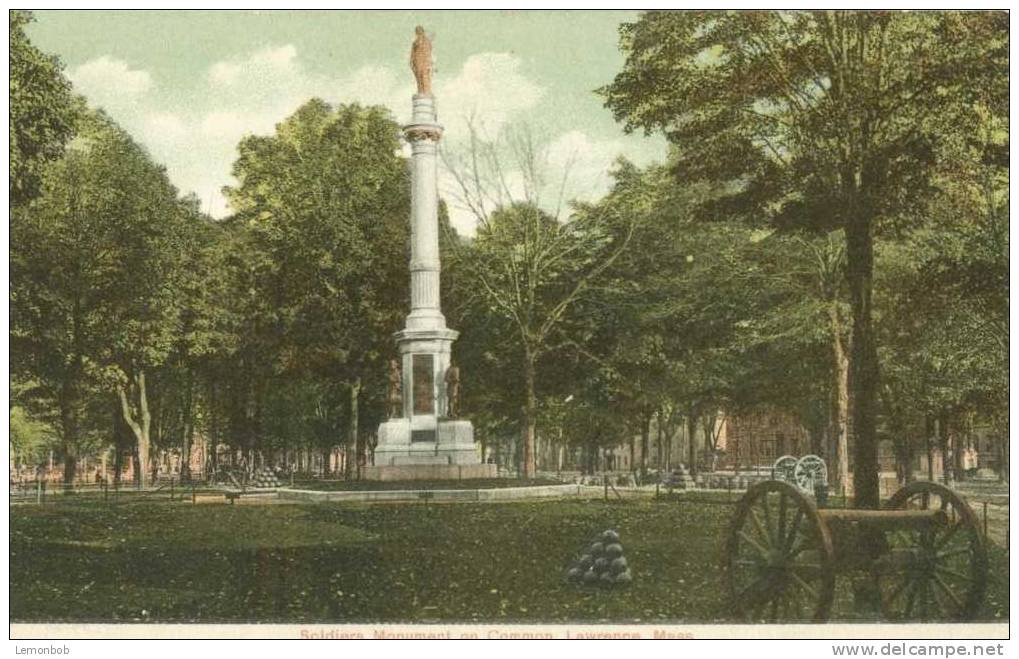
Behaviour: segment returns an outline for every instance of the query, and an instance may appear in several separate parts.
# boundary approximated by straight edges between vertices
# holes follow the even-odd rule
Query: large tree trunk
[[[842,322],[836,305],[832,303],[829,307],[829,316],[831,328],[833,355],[833,390],[831,412],[831,430],[834,447],[834,484],[837,492],[844,486],[848,484],[849,463],[848,434],[849,401],[848,380],[849,365],[842,337]]]
[[[149,465],[150,435],[151,416],[149,411],[144,368],[139,370],[133,377],[133,381],[131,385],[132,394],[138,396],[136,401],[129,401],[127,388],[122,385],[118,387],[118,393],[121,403],[121,408],[124,419],[134,434],[137,444],[137,474],[136,479],[139,486],[142,490],[147,486],[149,477],[147,472]]]
[[[872,324],[873,246],[869,217],[862,217],[851,217],[845,228],[847,243],[847,277],[853,318],[848,375],[848,387],[850,406],[850,422],[853,434],[854,465],[853,470],[854,507],[876,509],[880,507],[878,451],[876,428],[876,401],[878,382],[878,360]]]
[[[523,477],[532,480],[536,474],[535,451],[535,424],[536,404],[535,381],[535,369],[534,360],[529,351],[525,351],[524,364],[525,394],[523,428]]]
[[[697,425],[697,417],[694,408],[691,407],[687,416],[687,437],[688,459],[688,471],[691,476],[695,476],[697,472],[697,454],[695,440]]]
[[[966,423],[964,419],[956,425],[951,435],[953,450],[953,477],[956,483],[965,479],[965,474],[963,456],[963,451],[967,444],[967,438]]]
[[[663,414],[661,408],[655,413],[657,414],[656,431],[656,468],[660,473],[665,468],[665,464],[663,450],[663,437],[664,433],[663,420],[662,418]]]
[[[194,419],[193,408],[193,387],[191,371],[189,367],[186,372],[186,380],[185,384],[181,452],[180,479],[182,483],[190,482],[191,478],[190,462],[191,458],[191,450],[193,442]]]
[[[73,377],[69,376],[64,379],[61,390],[60,404],[61,424],[61,438],[63,458],[63,486],[65,490],[71,490],[76,473],[79,426],[77,392],[77,387]]]
[[[358,400],[361,387],[361,378],[357,376],[350,385],[349,391],[350,395],[350,412],[348,432],[346,440],[345,450],[344,477],[349,480],[356,476],[360,478],[360,457],[358,453],[359,413],[359,404]]]
[[[942,482],[947,485],[951,482],[951,473],[952,469],[949,457],[949,447],[950,449],[949,436],[948,417],[947,413],[943,413],[936,418],[938,444],[941,454]]]
[[[996,445],[997,455],[997,470],[998,480],[1002,482],[1008,482],[1009,470],[1008,422],[1006,421],[1003,425],[994,441]]]
[[[653,412],[649,408],[645,408],[642,417],[641,440],[640,472],[642,480],[646,477],[647,471],[647,459],[649,451],[650,437],[650,426]]]
[[[929,414],[925,414],[925,445],[927,465],[927,481],[934,482],[935,478],[934,474],[933,455],[934,441],[933,443],[934,431],[934,418]]]

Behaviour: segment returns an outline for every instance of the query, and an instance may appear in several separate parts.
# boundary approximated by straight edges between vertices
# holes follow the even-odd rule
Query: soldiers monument
[[[412,189],[410,271],[410,291],[411,309],[402,331],[395,333],[401,361],[390,364],[389,419],[379,426],[374,465],[366,468],[365,477],[374,480],[493,478],[496,474],[496,465],[482,464],[474,442],[472,422],[458,417],[460,380],[459,370],[451,364],[451,345],[459,334],[448,327],[440,308],[440,261],[438,227],[437,150],[444,129],[437,121],[435,99],[432,93],[432,48],[423,28],[418,26],[409,61],[417,82],[417,93],[413,95],[413,116],[403,132],[411,147]]]

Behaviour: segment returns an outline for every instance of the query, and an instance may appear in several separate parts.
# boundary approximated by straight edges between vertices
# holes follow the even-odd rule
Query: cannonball
[[[608,543],[617,542],[619,539],[619,534],[614,530],[610,529],[603,532],[601,538],[603,542]]]
[[[628,584],[632,582],[632,575],[629,569],[627,569],[622,572],[614,576],[615,583],[624,584]]]
[[[613,575],[607,572],[606,572],[601,575],[600,580],[601,584],[606,585],[612,585],[615,581]]]
[[[610,560],[605,557],[598,557],[594,562],[594,569],[599,572],[603,572],[608,568],[610,564]]]
[[[567,579],[571,582],[578,582],[583,578],[584,572],[581,568],[577,567],[571,567],[567,572]]]
[[[592,584],[597,582],[600,576],[592,569],[590,569],[584,573],[583,577],[583,581],[588,584]]]
[[[613,543],[605,546],[605,554],[611,558],[615,558],[619,557],[623,555],[623,548],[621,544],[617,543]]]
[[[615,558],[611,561],[611,570],[617,574],[627,570],[628,564],[626,558],[622,556]]]
[[[590,552],[593,556],[597,557],[602,555],[604,551],[604,544],[601,542],[593,542],[590,548]]]
[[[578,562],[579,566],[586,569],[592,566],[594,562],[594,557],[590,554],[583,554],[580,558]]]

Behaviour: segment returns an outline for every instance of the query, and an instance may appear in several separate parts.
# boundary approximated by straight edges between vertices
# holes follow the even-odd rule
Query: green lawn
[[[109,505],[83,501],[11,507],[11,620],[140,621],[349,621],[516,621],[707,622],[725,620],[718,567],[719,542],[733,507],[724,503],[630,501],[560,501],[540,503],[346,506],[326,504],[235,505],[129,501]],[[636,581],[623,590],[591,589],[564,584],[563,569],[592,535],[610,527],[618,530]],[[992,552],[992,581],[985,619],[1008,619],[1008,555],[997,549]],[[835,618],[852,620],[851,607],[841,602]]]

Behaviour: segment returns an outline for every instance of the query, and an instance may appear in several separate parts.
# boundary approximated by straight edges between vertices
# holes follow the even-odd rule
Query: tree
[[[22,209],[18,222],[12,224],[12,341],[17,369],[36,384],[36,393],[58,409],[66,485],[73,481],[88,407],[103,390],[119,394],[124,416],[136,435],[142,473],[146,470],[150,420],[146,374],[166,357],[175,318],[173,277],[178,271],[180,252],[172,245],[186,227],[176,193],[163,172],[130,137],[100,113],[83,120],[82,133],[66,154],[45,171],[41,196]]]
[[[567,218],[562,217],[570,172],[569,163],[552,177],[546,153],[539,149],[529,129],[517,127],[505,129],[492,140],[483,139],[471,124],[469,146],[462,152],[443,151],[443,158],[456,183],[455,201],[473,214],[478,223],[475,239],[454,257],[462,277],[478,286],[473,301],[508,328],[523,376],[520,406],[524,477],[533,479],[536,469],[535,441],[538,398],[538,372],[541,362],[561,347],[567,312],[587,294],[601,275],[625,250],[633,230],[606,206],[576,204]],[[510,183],[511,175],[521,178],[519,186]]]
[[[1008,30],[1006,14],[967,12],[759,12],[692,11],[644,14],[637,22],[621,26],[621,46],[628,58],[622,72],[600,92],[627,129],[661,130],[678,149],[677,176],[684,181],[710,180],[729,183],[730,193],[704,207],[704,216],[765,218],[777,225],[841,229],[846,239],[846,276],[852,318],[848,372],[855,463],[854,488],[858,506],[878,507],[876,412],[878,362],[872,319],[874,234],[882,225],[917,214],[947,135],[965,134],[974,122],[973,99],[990,93],[994,104],[1003,107],[1008,69]]]
[[[593,209],[581,209],[567,222],[560,222],[535,206],[522,203],[496,210],[478,229],[474,240],[458,259],[461,274],[480,286],[474,302],[484,305],[486,311],[510,327],[522,374],[522,396],[523,470],[525,478],[533,478],[536,470],[535,441],[538,394],[537,379],[539,363],[557,348],[567,312],[625,247],[628,235],[615,239],[607,230],[603,214]]]
[[[237,221],[248,224],[255,250],[262,254],[252,283],[265,303],[265,326],[258,330],[265,336],[267,352],[257,357],[269,364],[274,378],[286,375],[333,383],[347,391],[346,413],[329,412],[328,419],[346,418],[346,476],[353,477],[361,432],[360,404],[366,384],[382,392],[386,361],[394,349],[391,336],[399,327],[406,305],[408,272],[405,251],[408,240],[409,188],[405,163],[398,153],[398,127],[384,108],[343,105],[334,108],[314,98],[277,126],[274,136],[247,136],[239,146],[239,156],[232,169],[240,185],[226,190]],[[254,401],[261,410],[272,386],[266,378],[267,389]],[[371,397],[377,408],[371,418],[381,418],[382,395]]]
[[[77,113],[81,112],[80,101],[74,98],[69,81],[62,75],[60,62],[54,57],[43,53],[33,46],[25,33],[25,26],[33,20],[31,12],[12,9],[9,13],[9,70],[10,80],[9,147],[10,169],[9,193],[12,206],[21,206],[39,195],[42,178],[42,167],[59,158],[65,145],[74,132]]]

